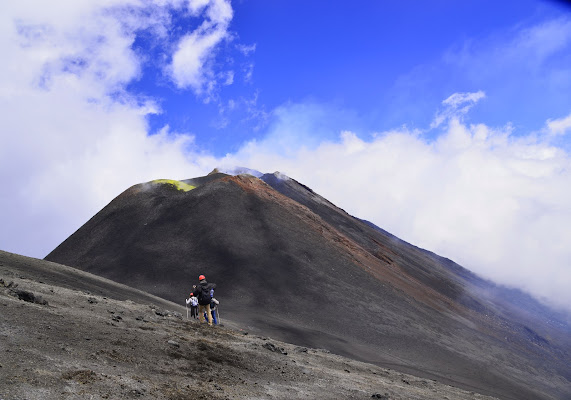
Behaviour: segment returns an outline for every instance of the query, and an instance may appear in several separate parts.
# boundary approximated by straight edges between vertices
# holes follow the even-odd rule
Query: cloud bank
[[[280,171],[305,184],[351,214],[368,220],[409,242],[449,258],[484,277],[506,285],[522,288],[536,296],[558,306],[568,308],[571,303],[571,265],[571,249],[568,244],[571,209],[571,160],[569,154],[551,144],[549,129],[558,131],[559,124],[552,121],[546,123],[545,133],[514,134],[512,127],[494,128],[481,124],[463,124],[464,107],[473,105],[474,98],[484,98],[483,93],[476,92],[472,95],[458,94],[453,97],[457,112],[447,114],[446,124],[436,139],[428,141],[422,132],[403,129],[376,133],[367,140],[350,131],[342,132],[337,140],[323,142],[312,149],[298,145],[297,152],[292,153],[293,142],[286,146],[290,151],[285,154],[275,150],[284,146],[283,140],[270,137],[265,141],[251,142],[238,153],[223,160],[227,165],[237,164],[252,166],[261,171]],[[301,121],[280,110],[279,130],[287,130],[283,124],[290,120]],[[299,107],[292,107],[291,114],[299,113]],[[571,115],[560,120],[564,125]],[[291,127],[298,132],[300,127],[296,124]]]

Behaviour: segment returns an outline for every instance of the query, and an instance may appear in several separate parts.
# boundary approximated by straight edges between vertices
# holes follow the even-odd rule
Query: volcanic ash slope
[[[181,304],[200,273],[218,285],[216,293],[223,316],[258,334],[270,336],[302,346],[327,349],[331,352],[507,399],[532,399],[569,398],[571,332],[568,320],[520,293],[507,291],[477,277],[451,261],[411,245],[370,224],[352,217],[303,185],[280,174],[267,174],[263,176],[213,174],[181,182],[161,180],[134,186],[120,195],[47,256],[48,260],[75,267],[128,285]]]
[[[440,400],[444,398],[463,400],[488,399],[493,398],[451,387],[440,383],[334,355],[324,350],[302,347],[251,334],[243,330],[227,327],[209,327],[187,319],[183,307],[151,295],[69,267],[0,251],[0,398],[37,400],[50,399],[239,399],[366,399],[370,398],[400,400],[429,399]]]

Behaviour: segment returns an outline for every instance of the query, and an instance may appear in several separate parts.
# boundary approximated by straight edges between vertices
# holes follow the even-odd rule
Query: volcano
[[[74,267],[182,304],[201,273],[217,285],[216,297],[220,302],[221,317],[257,333],[302,346],[325,349],[334,353],[505,399],[562,399],[571,397],[571,331],[568,313],[551,310],[520,291],[497,286],[449,260],[405,242],[369,222],[353,217],[304,185],[280,173],[228,175],[215,171],[207,176],[180,181],[160,180],[136,185],[123,192],[47,256],[47,260]]]

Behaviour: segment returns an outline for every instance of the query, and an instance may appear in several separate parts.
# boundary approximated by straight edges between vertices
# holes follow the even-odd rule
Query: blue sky
[[[552,304],[568,308],[571,303],[571,250],[568,245],[571,222],[571,7],[568,2],[533,0],[505,1],[364,1],[353,4],[338,1],[116,0],[56,0],[48,2],[25,0],[0,4],[0,48],[5,62],[0,63],[0,176],[4,185],[0,198],[0,249],[42,258],[131,184],[162,178],[185,179],[206,174],[216,167],[243,166],[265,172],[280,171],[307,185],[353,215],[371,221],[407,241],[450,258],[486,278],[523,289]]]
[[[198,145],[218,155],[236,151],[246,140],[262,136],[274,109],[288,102],[325,104],[343,113],[321,134],[333,139],[341,129],[353,129],[363,136],[402,125],[422,129],[429,125],[441,101],[452,93],[484,90],[489,98],[471,114],[485,124],[502,125],[509,121],[518,129],[540,129],[547,118],[568,112],[567,93],[547,76],[543,71],[564,70],[571,60],[564,47],[540,60],[540,68],[520,59],[518,54],[507,54],[526,29],[565,17],[569,10],[561,3],[532,0],[498,6],[497,2],[476,1],[454,2],[363,2],[353,7],[346,7],[340,2],[311,2],[304,4],[293,1],[246,1],[233,4],[234,15],[228,29],[232,32],[232,41],[220,44],[214,60],[219,73],[233,71],[232,85],[220,85],[210,99],[187,90],[177,90],[172,83],[156,77],[161,75],[161,61],[151,60],[144,66],[142,78],[133,82],[129,89],[152,96],[160,96],[163,113],[150,117],[151,130],[159,130],[166,124],[176,131],[193,132]],[[163,48],[154,48],[143,36],[136,45],[167,57]],[[184,31],[184,26],[192,21],[182,18],[174,21],[176,30]],[[236,108],[229,110],[228,102],[234,102]],[[522,81],[531,81],[533,85],[521,85]]]

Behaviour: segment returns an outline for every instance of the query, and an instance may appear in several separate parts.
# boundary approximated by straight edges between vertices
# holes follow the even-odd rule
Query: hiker
[[[194,295],[197,297],[199,306],[198,305],[199,317],[200,323],[205,321],[205,313],[208,320],[208,324],[211,326],[213,325],[212,312],[211,314],[210,306],[216,286],[216,284],[212,283],[208,283],[204,275],[199,275],[199,283],[193,291]]]
[[[218,309],[217,309],[219,302],[217,299],[213,298],[210,304],[210,308],[214,324],[217,325],[220,323],[218,315]]]
[[[196,319],[197,317],[198,319],[198,300],[196,296],[194,296],[194,293],[190,293],[190,296],[188,300],[187,298],[187,305],[190,304],[191,312],[191,317]]]

